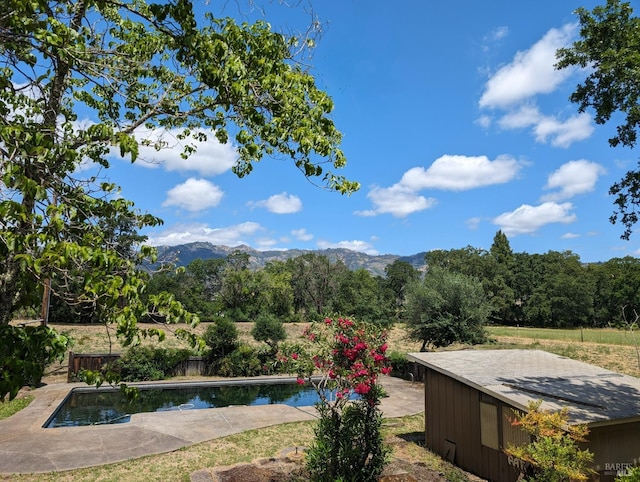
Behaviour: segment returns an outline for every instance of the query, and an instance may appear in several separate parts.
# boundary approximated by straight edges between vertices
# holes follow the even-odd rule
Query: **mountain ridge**
[[[172,246],[155,246],[158,252],[158,263],[172,263],[178,266],[185,266],[197,259],[224,258],[237,251],[249,254],[249,268],[254,270],[264,267],[268,262],[277,261],[283,261],[310,253],[325,256],[333,263],[341,261],[351,270],[362,268],[377,276],[385,276],[385,267],[397,260],[404,261],[421,270],[425,267],[424,259],[426,252],[422,252],[407,256],[390,254],[378,255],[372,255],[343,248],[335,248],[311,250],[296,249],[280,250],[270,250],[260,251],[245,245],[231,247],[223,245],[217,245],[207,242],[194,242]]]

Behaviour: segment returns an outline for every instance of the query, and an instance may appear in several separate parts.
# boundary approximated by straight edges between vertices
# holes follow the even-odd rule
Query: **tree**
[[[526,300],[523,305],[524,322],[534,326],[567,327],[587,326],[593,318],[593,295],[594,287],[592,278],[588,276],[589,272],[583,266],[578,256],[570,251],[560,252],[550,251],[543,255],[533,255],[534,269],[538,275]]]
[[[283,322],[273,315],[267,314],[262,314],[257,317],[251,333],[253,337],[256,341],[261,341],[266,343],[274,354],[278,352],[278,344],[286,339],[287,335]]]
[[[220,310],[219,294],[221,287],[222,275],[225,264],[225,259],[216,258],[207,260],[195,259],[184,268],[170,269],[162,269],[152,275],[146,284],[146,288],[143,298],[149,295],[157,295],[163,292],[169,293],[189,311],[197,314],[201,320],[210,320],[217,315]]]
[[[330,306],[333,311],[343,316],[352,317],[359,321],[372,323],[387,326],[393,322],[392,317],[393,313],[384,302],[380,285],[370,272],[363,268],[359,268],[354,271],[346,270],[339,279],[339,284]]]
[[[460,273],[456,273],[437,267],[430,268],[423,280],[407,285],[406,303],[408,336],[413,340],[422,342],[421,352],[429,346],[441,347],[456,343],[482,343],[485,339],[484,325],[490,310],[490,305],[487,301],[481,283],[475,279]]]
[[[349,269],[340,261],[332,264],[326,256],[309,253],[286,261],[291,273],[291,283],[293,288],[294,306],[296,311],[305,315],[308,321],[317,320],[322,316],[336,292],[340,280]]]
[[[513,318],[514,298],[512,287],[512,271],[513,255],[507,237],[499,230],[495,236],[490,251],[469,246],[461,249],[443,250],[436,250],[428,252],[424,258],[429,267],[440,267],[456,273],[460,273],[475,278],[481,282],[487,298],[492,305],[491,314],[491,320],[504,323],[509,322]]]
[[[265,281],[268,300],[268,311],[284,321],[297,321],[293,307],[293,289],[291,285],[291,273],[287,268],[286,262],[281,261],[268,262],[263,271],[264,276],[263,281]]]
[[[594,284],[594,324],[601,327],[612,326],[622,326],[626,321],[635,319],[640,310],[640,260],[630,256],[622,258],[613,258],[604,263],[594,264],[587,267]]]
[[[637,132],[640,127],[640,58],[637,53],[640,49],[640,18],[632,16],[633,10],[629,3],[618,0],[607,0],[606,5],[595,7],[592,12],[580,7],[576,12],[579,18],[581,38],[568,48],[560,49],[557,53],[558,62],[556,68],[561,69],[576,66],[589,69],[587,77],[570,96],[571,101],[577,104],[580,112],[584,112],[589,108],[594,108],[596,124],[606,124],[617,111],[625,115],[624,120],[616,129],[616,135],[608,140],[612,147],[620,145],[634,148],[637,141]],[[638,220],[638,207],[640,203],[640,170],[628,171],[623,179],[610,188],[610,193],[616,197],[614,202],[616,209],[610,219],[613,223],[620,221],[625,228],[622,238],[629,239],[633,226]]]
[[[214,18],[211,14],[197,15],[189,0],[148,4],[143,0],[6,0],[0,3],[0,245],[0,324],[9,324],[12,312],[23,303],[33,303],[33,296],[48,278],[57,280],[57,286],[67,286],[65,280],[81,281],[82,301],[100,304],[103,320],[118,322],[118,331],[129,344],[141,337],[135,322],[151,309],[164,313],[169,321],[192,320],[170,296],[157,296],[147,304],[139,300],[144,284],[133,263],[108,244],[101,220],[129,217],[138,229],[159,224],[159,218],[136,211],[131,202],[117,197],[117,186],[100,178],[84,178],[78,169],[81,163],[93,163],[107,173],[113,151],[135,163],[144,148],[160,150],[173,146],[170,139],[178,139],[186,158],[209,136],[223,143],[233,139],[239,156],[233,170],[240,178],[250,173],[255,162],[277,154],[290,160],[309,179],[319,179],[330,189],[349,194],[360,186],[332,172],[346,163],[339,146],[341,135],[328,115],[334,106],[328,95],[317,88],[313,78],[297,60],[300,39],[273,32],[266,22],[238,25],[230,18]],[[153,249],[141,248],[138,255],[154,257]]]
[[[217,317],[214,322],[208,325],[203,337],[205,344],[209,348],[208,357],[209,364],[213,366],[214,372],[219,361],[237,349],[239,345],[239,336],[236,323],[227,318]]]
[[[386,277],[381,282],[382,287],[385,291],[384,295],[388,297],[386,292],[390,293],[390,300],[386,302],[398,311],[398,318],[402,319],[404,316],[405,288],[408,283],[417,281],[420,277],[420,272],[408,262],[400,260],[396,260],[385,267],[385,273]]]

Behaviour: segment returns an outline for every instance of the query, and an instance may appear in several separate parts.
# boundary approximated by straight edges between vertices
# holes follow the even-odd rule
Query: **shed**
[[[587,424],[590,430],[587,447],[594,455],[594,469],[598,474],[595,478],[604,481],[613,481],[616,475],[630,466],[640,465],[640,379],[539,350],[461,350],[437,352],[410,353],[407,358],[424,367],[425,393],[425,441],[427,447],[465,470],[492,481],[511,482],[517,479],[521,462],[507,456],[502,450],[510,443],[517,444],[529,442],[528,436],[508,421],[513,418],[514,411],[525,411],[532,400],[542,400],[541,409],[556,410],[567,407],[571,423]]]

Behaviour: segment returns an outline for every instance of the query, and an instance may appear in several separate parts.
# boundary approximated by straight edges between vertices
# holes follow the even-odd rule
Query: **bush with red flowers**
[[[311,473],[313,480],[325,482],[340,480],[359,481],[376,481],[388,460],[389,449],[384,446],[380,430],[383,419],[378,405],[385,393],[377,382],[379,375],[390,373],[391,367],[387,355],[386,333],[376,326],[341,318],[336,320],[327,319],[322,323],[315,323],[305,331],[305,335],[312,343],[315,349],[311,357],[316,373],[320,372],[322,378],[314,383],[320,396],[320,401],[316,406],[321,416],[315,430],[315,440],[307,452],[307,467]]]

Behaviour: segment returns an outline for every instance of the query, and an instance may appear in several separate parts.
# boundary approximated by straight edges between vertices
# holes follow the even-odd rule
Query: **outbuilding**
[[[568,407],[570,423],[587,424],[590,430],[587,447],[594,455],[594,468],[600,481],[612,481],[629,466],[640,465],[640,379],[539,350],[470,350],[412,353],[407,357],[423,368],[425,388],[425,438],[426,446],[463,469],[489,480],[499,482],[513,482],[519,477],[521,461],[507,456],[503,450],[510,443],[516,445],[529,442],[529,437],[519,428],[510,423],[517,411],[526,411],[530,401],[542,400],[541,409],[556,410]]]

